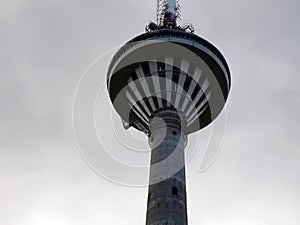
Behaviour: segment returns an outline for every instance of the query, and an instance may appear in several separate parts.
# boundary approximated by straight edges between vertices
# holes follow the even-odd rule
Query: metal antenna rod
[[[160,21],[160,0],[157,0],[157,12],[156,17],[157,15],[156,21],[157,23],[155,24],[159,25]]]
[[[174,15],[175,17],[176,15],[176,10],[177,12],[176,5],[176,0],[167,0],[167,5],[166,5],[167,7],[166,12]]]
[[[175,28],[177,25],[178,9],[178,5],[177,0],[157,0],[157,23],[160,27]]]
[[[177,13],[176,4],[176,0],[167,0],[165,4],[164,22],[164,26],[172,28],[176,27],[177,23],[176,22],[176,11]]]

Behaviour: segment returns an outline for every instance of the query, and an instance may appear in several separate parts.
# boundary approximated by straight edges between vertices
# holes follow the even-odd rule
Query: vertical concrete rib
[[[173,58],[171,57],[167,57],[169,58],[165,58],[165,63],[166,79],[166,90],[164,90],[168,93],[166,93],[167,99],[166,98],[168,108],[171,104],[171,96],[172,84],[173,62]]]
[[[158,75],[158,72],[157,61],[149,61],[149,66],[151,74],[152,74],[151,78],[152,78],[153,85],[155,89],[156,94],[159,107],[159,108],[163,108],[162,99],[161,101],[160,79]]]
[[[156,108],[154,104],[153,99],[150,97],[152,96],[150,92],[149,85],[148,87],[148,82],[146,80],[145,75],[143,71],[142,66],[138,66],[140,67],[137,67],[135,71],[139,79],[139,81],[141,85],[141,87],[142,87],[145,94],[145,97],[147,97],[149,101],[151,108],[150,110],[153,111],[155,111],[155,107]]]

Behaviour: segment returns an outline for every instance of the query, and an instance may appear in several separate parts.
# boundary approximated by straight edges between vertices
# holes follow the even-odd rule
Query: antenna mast
[[[192,33],[194,32],[194,29],[192,24],[188,24],[180,25],[177,24],[177,20],[180,19],[181,13],[180,15],[180,10],[181,8],[178,0],[157,0],[157,2],[156,23],[150,21],[150,22],[145,28],[146,32],[150,32],[155,31],[161,29],[177,29]]]
[[[178,2],[178,0],[157,0],[157,24],[159,27],[174,28],[177,26],[177,18],[181,17],[180,16],[180,6]]]

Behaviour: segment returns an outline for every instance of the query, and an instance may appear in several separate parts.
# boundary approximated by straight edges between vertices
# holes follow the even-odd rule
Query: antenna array
[[[174,10],[175,10],[175,15],[175,20],[180,19],[181,14],[180,13],[180,5],[178,0],[157,0],[157,21],[156,21],[158,26],[161,27],[165,25],[167,19],[166,16],[168,12],[170,9],[170,7],[173,3],[175,5],[175,9],[174,8],[170,10]]]

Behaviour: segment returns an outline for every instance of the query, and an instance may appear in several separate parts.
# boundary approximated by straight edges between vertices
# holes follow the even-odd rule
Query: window
[[[172,195],[173,195],[177,196],[178,194],[178,189],[177,188],[173,186],[172,189]]]

